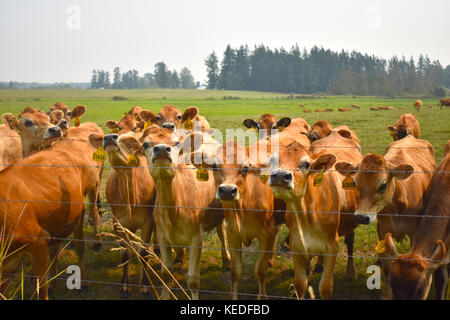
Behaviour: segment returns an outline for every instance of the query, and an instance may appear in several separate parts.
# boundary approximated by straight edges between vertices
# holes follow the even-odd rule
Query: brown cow
[[[308,286],[307,274],[312,256],[323,255],[324,268],[319,286],[320,295],[324,299],[332,298],[334,268],[338,252],[339,202],[338,178],[336,172],[331,172],[324,174],[322,185],[316,187],[312,184],[318,171],[330,169],[336,160],[335,155],[327,154],[311,155],[307,148],[297,142],[293,142],[287,146],[281,146],[278,154],[274,154],[270,160],[271,172],[269,182],[275,197],[283,200],[287,205],[286,218],[286,224],[290,232],[289,244],[292,254],[294,264],[295,280],[294,284],[299,298],[303,298]],[[319,212],[332,212],[337,214],[324,214]]]
[[[328,121],[324,120],[317,120],[308,132],[307,135],[311,142],[321,139],[329,135],[333,131],[333,127]],[[343,134],[345,138],[353,139],[360,145],[360,141],[355,132],[345,125],[341,125],[334,129],[334,130]],[[347,132],[351,134],[347,137]]]
[[[105,191],[108,202],[111,207],[114,218],[125,228],[134,233],[139,229],[142,233],[142,238],[145,243],[149,243],[154,228],[153,211],[156,193],[153,180],[151,177],[147,168],[147,161],[144,155],[136,156],[139,162],[137,168],[130,164],[128,160],[130,156],[138,151],[132,148],[138,143],[138,137],[132,132],[120,134],[113,133],[108,135],[90,134],[89,139],[91,144],[96,149],[100,146],[107,152],[109,161],[114,171],[112,172],[107,181]],[[132,289],[129,286],[129,266],[128,261],[130,258],[129,250],[124,250],[122,257],[123,271],[121,295],[126,298]],[[142,269],[140,285],[148,285],[148,280]],[[119,235],[123,236],[121,230],[117,225],[115,232]],[[148,293],[148,288],[142,288],[141,293]],[[125,117],[132,117],[126,113]]]
[[[231,291],[233,300],[238,298],[238,284],[242,271],[243,264],[242,255],[242,245],[249,246],[254,238],[258,239],[260,252],[255,271],[259,286],[258,298],[263,298],[266,294],[266,275],[271,257],[275,248],[277,236],[280,226],[277,222],[273,211],[274,207],[274,198],[270,187],[260,180],[259,170],[253,170],[246,156],[246,150],[234,141],[230,141],[218,149],[215,157],[209,157],[193,154],[192,158],[198,157],[201,161],[197,161],[197,167],[201,163],[206,167],[212,168],[214,175],[215,185],[217,189],[216,197],[222,201],[225,217],[227,221],[227,234],[231,250]]]
[[[186,127],[188,123],[192,122],[192,126],[195,123],[199,123],[203,132],[209,130],[210,126],[208,122],[204,116],[199,115],[199,109],[194,106],[188,107],[183,113],[177,108],[171,105],[166,105],[159,111],[157,115],[150,111],[146,110],[141,111],[140,116],[141,120],[148,123],[148,127],[152,124],[169,129],[173,131],[180,129],[184,126]],[[191,130],[190,128],[187,130]]]
[[[450,153],[450,140],[446,146],[446,154],[433,176],[425,197],[425,211],[412,240],[408,254],[398,255],[390,234],[386,235],[385,244],[388,257],[394,259],[392,267],[391,284],[394,299],[426,299],[431,285],[433,271],[435,277],[436,299],[445,299],[448,283],[450,256],[450,206],[450,195],[448,191],[450,186]]]
[[[51,108],[50,106],[50,110],[48,113],[51,118],[52,118],[52,114],[56,111],[60,111],[64,114],[63,115],[59,122],[54,122],[52,121],[53,124],[58,125],[63,129],[67,129],[70,125],[72,119],[76,119],[77,123],[74,124],[77,126],[79,125],[79,117],[80,117],[85,113],[86,109],[86,107],[81,105],[76,106],[72,111],[68,106],[63,103],[59,102],[56,102]]]
[[[401,116],[397,121],[394,126],[388,126],[388,130],[389,130],[394,141],[396,141],[405,137],[409,134],[413,135],[417,140],[420,136],[420,126],[417,119],[415,115],[409,113]]]
[[[127,112],[128,114],[133,116],[136,120],[137,121],[141,121],[140,114],[143,110],[140,106],[135,106],[131,108],[130,111]]]
[[[355,104],[351,104],[351,108],[352,107],[356,109],[360,109],[361,107],[359,105]]]
[[[10,129],[9,127],[4,125],[0,125],[0,171],[6,168],[10,164],[11,164],[16,160],[22,159],[22,148],[19,134],[15,131]]]
[[[89,164],[82,155],[84,151],[78,144],[68,141],[69,145],[58,144],[28,157],[0,172],[0,183],[8,188],[0,188],[0,230],[4,230],[10,244],[9,255],[3,263],[2,268],[2,273],[15,273],[25,252],[31,257],[32,269],[39,282],[39,299],[48,299],[46,277],[49,267],[49,248],[52,262],[56,257],[57,252],[54,245],[59,243],[58,239],[67,237],[73,232],[76,239],[83,240],[83,216],[85,204],[84,196],[89,190]],[[79,260],[78,265],[81,270],[81,279],[85,281],[84,262],[84,241],[74,241]]]
[[[326,107],[325,112],[332,112],[335,111],[331,108],[327,108]]]
[[[351,111],[351,109],[349,108],[338,108],[338,111],[343,112]]]
[[[424,140],[420,140],[410,135],[404,138],[390,143],[384,156],[376,154],[367,154],[358,165],[347,161],[339,161],[336,165],[336,170],[345,175],[353,175],[360,197],[357,210],[354,215],[355,221],[360,224],[368,224],[378,218],[377,230],[379,239],[384,239],[387,233],[391,233],[396,240],[401,241],[407,234],[411,239],[420,220],[418,216],[422,215],[424,207],[422,198],[431,181],[432,173],[435,168],[434,151],[432,145]],[[386,281],[389,282],[390,266],[390,261],[382,260]],[[391,294],[389,286],[387,283],[383,289],[383,297],[390,298]]]
[[[413,104],[417,111],[421,111],[419,110],[422,108],[423,104],[421,100],[416,100]]]
[[[139,121],[133,116],[126,112],[119,122],[117,122],[113,120],[109,120],[105,122],[106,127],[110,129],[111,129],[112,133],[122,134],[131,131],[135,132],[139,131],[137,129]]]
[[[312,110],[307,109],[302,111],[305,113],[312,113]]]
[[[443,106],[450,107],[450,99],[440,99],[440,105],[439,103],[440,108],[441,110]]]
[[[380,107],[374,106],[373,106],[369,108],[371,111],[376,111],[380,110]]]
[[[170,246],[190,246],[189,263],[187,278],[188,285],[194,299],[198,299],[200,284],[200,261],[203,242],[202,235],[205,231],[209,231],[216,227],[223,246],[222,254],[223,268],[229,264],[229,254],[226,248],[226,238],[224,224],[224,214],[220,201],[215,198],[215,191],[213,175],[209,175],[208,181],[196,181],[196,174],[194,165],[185,164],[179,153],[188,148],[192,140],[188,136],[180,146],[180,138],[169,129],[151,126],[141,149],[138,143],[133,149],[145,152],[149,166],[150,174],[154,180],[157,192],[154,215],[158,232],[158,242],[160,246],[162,261],[170,271],[172,265],[171,250]],[[218,148],[211,138],[208,142],[199,146],[209,155]],[[169,276],[166,268],[161,268],[162,276],[167,281]],[[169,292],[164,288],[161,297],[165,299],[169,298]],[[195,135],[202,134],[196,131]]]
[[[319,109],[315,109],[315,112],[324,112],[324,109],[318,108]]]
[[[280,130],[280,128],[285,128],[289,126],[291,122],[291,118],[285,117],[279,120],[278,121],[275,115],[268,113],[261,115],[258,121],[250,119],[246,119],[243,123],[247,128],[251,129],[256,128],[260,133],[261,137],[267,136],[271,135],[273,130]]]

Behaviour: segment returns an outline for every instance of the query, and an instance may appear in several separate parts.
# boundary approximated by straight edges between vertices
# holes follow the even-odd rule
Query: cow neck
[[[228,202],[222,202],[222,205],[224,209],[224,214],[227,220],[230,229],[234,232],[241,233],[241,227],[243,216],[242,205],[242,201],[244,200],[240,200],[238,201],[233,201],[232,203]]]

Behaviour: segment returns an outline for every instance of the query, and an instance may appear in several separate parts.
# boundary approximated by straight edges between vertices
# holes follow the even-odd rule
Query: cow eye
[[[177,120],[181,120],[182,118],[181,114],[180,116],[179,114],[177,117]]]
[[[385,182],[381,184],[378,189],[378,193],[384,193],[387,189],[387,183]]]
[[[308,170],[310,168],[311,164],[310,162],[306,161],[304,162],[302,162],[299,167],[300,169],[304,170]]]
[[[249,166],[244,166],[240,169],[240,173],[243,175],[247,174],[249,170]]]
[[[150,143],[148,142],[144,142],[143,145],[144,150],[146,150],[150,147]]]
[[[30,120],[26,120],[24,124],[25,124],[26,127],[30,127],[33,126],[33,122]]]
[[[211,168],[212,166],[213,171],[218,172],[218,168],[219,170],[217,163],[213,162],[215,163],[212,163]]]
[[[68,112],[67,115],[70,116],[71,116],[71,112]]]
[[[160,121],[161,119],[161,117],[160,116],[156,116],[155,119],[156,121]]]

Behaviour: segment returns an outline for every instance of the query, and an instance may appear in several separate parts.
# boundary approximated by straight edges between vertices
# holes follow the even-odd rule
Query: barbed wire
[[[256,212],[263,212],[265,213],[270,212],[275,214],[280,213],[293,213],[316,214],[329,214],[350,215],[354,215],[354,212],[326,211],[291,210],[273,209],[273,210],[241,208],[207,207],[185,206],[154,205],[150,204],[138,204],[110,203],[102,202],[101,205],[107,205],[111,207],[142,207],[155,208],[178,209],[206,210],[227,211]],[[98,203],[92,202],[53,201],[43,200],[14,199],[0,198],[0,201],[10,202],[39,203],[64,204],[93,205],[98,205]],[[418,218],[450,218],[450,216],[438,216],[419,214],[390,213],[389,213],[377,213],[377,216],[386,216]]]

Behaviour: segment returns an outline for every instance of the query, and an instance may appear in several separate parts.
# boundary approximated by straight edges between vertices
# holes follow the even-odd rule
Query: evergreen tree
[[[154,75],[155,81],[158,87],[163,88],[168,88],[170,83],[169,84],[168,72],[167,67],[165,63],[161,61],[155,64],[155,68]]]
[[[217,89],[219,85],[219,72],[218,59],[214,51],[207,57],[206,61],[205,59],[205,64],[207,68],[207,88],[210,89]]]
[[[114,76],[112,87],[114,89],[118,89],[122,88],[122,84],[121,80],[122,76],[121,75],[120,69],[119,67],[115,67],[113,72]]]
[[[185,68],[182,69],[180,73],[181,84],[181,88],[184,89],[195,89],[196,87],[196,83],[189,69],[185,67]]]

